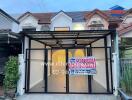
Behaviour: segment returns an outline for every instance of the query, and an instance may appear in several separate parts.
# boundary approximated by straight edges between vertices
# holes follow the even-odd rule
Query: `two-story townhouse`
[[[24,36],[23,46],[24,48],[23,52],[24,56],[23,61],[25,66],[21,66],[22,74],[19,83],[18,92],[21,96],[24,93],[82,93],[99,94],[103,93],[110,94],[116,92],[119,84],[119,74],[117,70],[119,70],[118,63],[118,35],[114,29],[118,27],[122,21],[121,16],[123,16],[126,11],[121,7],[117,6],[109,10],[103,11],[96,9],[92,11],[67,12],[62,11],[51,13],[35,13],[27,12],[18,18],[19,23],[20,21],[19,28],[20,33]],[[96,72],[93,76],[91,70],[85,69],[84,70],[80,69],[72,69],[65,63],[69,63],[69,60],[73,58],[85,58],[88,57],[94,57],[96,60]],[[114,62],[111,61],[113,56]]]

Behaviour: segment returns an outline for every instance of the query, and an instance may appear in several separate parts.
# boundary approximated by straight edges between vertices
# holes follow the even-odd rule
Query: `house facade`
[[[51,13],[35,13],[27,12],[18,18],[19,24],[16,32],[20,32],[21,36],[23,37],[22,48],[22,56],[20,56],[20,75],[21,73],[20,79],[18,83],[18,89],[17,91],[19,95],[23,95],[25,93],[63,93],[96,94],[113,94],[113,93],[117,94],[117,90],[119,86],[119,61],[118,52],[119,54],[118,47],[118,33],[114,30],[119,27],[124,23],[129,23],[131,19],[131,16],[128,16],[127,11],[123,8],[119,6],[115,6],[109,10],[103,11],[96,9],[92,11],[68,12],[63,11]],[[73,59],[81,58],[83,59],[88,57],[92,57],[96,59],[96,67],[93,69],[97,71],[94,75],[90,74],[91,70],[86,69],[82,71],[82,69],[76,69],[72,70],[76,73],[70,73],[71,70],[68,64],[70,59],[75,58]],[[82,72],[84,73],[82,76]]]
[[[118,43],[118,35],[115,29],[120,26],[123,20],[122,17],[126,12],[122,7],[117,6],[110,9],[112,10],[103,11],[96,9],[92,11],[70,12],[66,12],[62,11],[55,13],[35,13],[27,12],[19,17],[18,20],[20,22],[19,27],[20,34],[22,34],[24,38],[23,47],[24,47],[23,52],[24,56],[22,65],[20,69],[22,74],[19,83],[18,92],[21,96],[24,93],[68,93],[99,94],[103,93],[110,94],[114,93],[117,94],[117,89],[119,85],[119,74],[117,70],[119,70]],[[69,73],[70,69],[68,65],[53,65],[60,63],[67,63],[72,58],[84,58],[87,57],[94,57],[96,60],[96,74],[91,76],[88,72],[84,75],[76,74],[72,75]],[[113,58],[114,62],[111,62]],[[45,65],[47,63],[50,65]]]

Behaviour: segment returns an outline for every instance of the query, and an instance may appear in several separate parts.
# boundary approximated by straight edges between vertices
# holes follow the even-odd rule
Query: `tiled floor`
[[[30,89],[30,92],[44,92],[44,81],[42,81],[40,82]]]
[[[101,91],[101,92],[107,92],[107,89],[105,88],[100,84],[97,81],[94,80],[92,81],[92,90],[93,92],[100,92]],[[44,92],[44,81],[39,82],[38,84],[36,84],[34,87],[31,88],[29,91],[29,92]],[[49,87],[48,87],[48,90],[49,92],[58,92],[57,90],[59,89],[54,85],[54,83],[50,82],[48,84]],[[63,92],[65,92],[65,87]],[[59,92],[60,92],[60,91]]]

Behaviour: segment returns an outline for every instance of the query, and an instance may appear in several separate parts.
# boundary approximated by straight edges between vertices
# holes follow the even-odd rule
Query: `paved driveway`
[[[25,94],[25,95],[18,97],[17,100],[119,100],[121,99],[116,99],[118,98],[113,95],[94,95],[80,94]]]

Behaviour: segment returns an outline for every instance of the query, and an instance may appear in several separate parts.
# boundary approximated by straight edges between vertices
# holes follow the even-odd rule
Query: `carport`
[[[24,41],[23,45],[24,49],[23,51],[25,55],[26,68],[25,69],[25,92],[28,93],[64,93],[91,94],[112,94],[113,92],[113,88],[115,89],[117,86],[118,82],[114,83],[114,86],[113,83],[113,64],[117,64],[118,62],[119,61],[115,59],[115,63],[112,62],[112,53],[117,53],[116,57],[118,58],[118,38],[117,34],[115,30],[84,30],[82,31],[23,31],[20,33],[24,36]],[[60,62],[67,63],[68,63],[69,59],[73,57],[87,57],[89,56],[93,56],[96,60],[96,69],[97,73],[94,75],[71,75],[68,73],[64,73],[69,71],[69,67],[68,64],[64,65],[52,65],[52,63]]]

